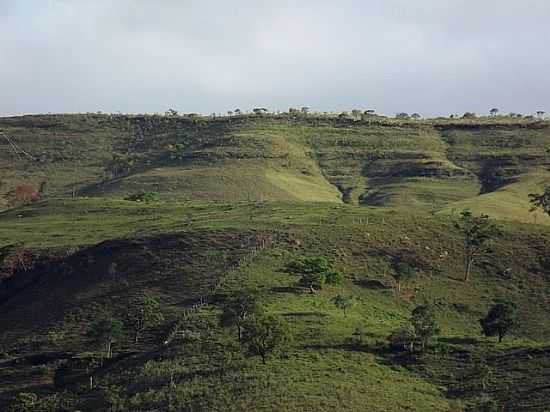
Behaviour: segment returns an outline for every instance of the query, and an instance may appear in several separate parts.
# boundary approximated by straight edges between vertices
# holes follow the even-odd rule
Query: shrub
[[[479,320],[483,331],[486,336],[498,336],[498,342],[501,342],[505,335],[519,327],[519,322],[517,312],[517,308],[515,304],[511,302],[501,302],[494,305],[489,311],[485,318]]]
[[[159,194],[156,192],[141,192],[127,196],[124,200],[130,201],[141,202],[149,203],[150,202],[155,202],[160,200]]]
[[[323,273],[327,272],[333,267],[330,263],[327,258],[321,256],[319,257],[299,257],[295,259],[288,264],[286,269],[289,273],[298,274]]]

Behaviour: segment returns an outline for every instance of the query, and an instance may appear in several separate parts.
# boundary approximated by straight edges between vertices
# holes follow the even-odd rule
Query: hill
[[[260,410],[476,411],[491,399],[500,411],[546,411],[550,406],[548,379],[550,342],[550,281],[548,216],[529,213],[528,194],[548,184],[550,129],[545,121],[498,119],[402,121],[378,118],[362,119],[278,115],[205,118],[182,116],[93,115],[30,116],[0,119],[0,130],[8,137],[0,145],[0,175],[4,209],[0,216],[0,405],[21,410],[201,411]],[[247,289],[257,290],[262,311],[285,321],[292,340],[264,364],[240,345],[234,328],[221,325],[218,318],[228,297]],[[462,280],[464,268],[463,236],[455,224],[462,208],[488,213],[499,229],[487,253],[478,258],[468,282]],[[418,305],[430,305],[440,330],[423,351],[409,352],[390,347],[387,336],[407,323]],[[517,307],[520,327],[500,342],[481,334],[479,321],[494,303],[511,300]],[[325,257],[342,282],[311,291],[289,267],[304,257]],[[164,319],[145,329],[139,342],[134,340],[129,314],[144,293],[158,302]],[[113,358],[98,361],[105,348],[89,333],[101,318],[123,321],[122,335],[115,338]],[[18,184],[43,188],[37,199],[15,207],[6,206]],[[395,286],[396,261],[415,269],[398,291]],[[338,295],[351,298],[352,306],[345,313],[333,303]],[[123,200],[141,192],[156,192],[152,199]]]
[[[50,115],[0,119],[0,129],[26,156],[17,150],[6,140],[1,141],[0,198],[5,206],[17,185],[29,184],[38,188],[42,184],[46,195],[57,196],[73,193],[83,196],[122,197],[139,192],[158,192],[165,198],[212,201],[321,201],[392,207],[415,207],[430,211],[449,210],[466,205],[487,213],[494,212],[499,218],[529,221],[534,218],[525,206],[529,190],[541,190],[548,176],[550,129],[546,122],[534,120],[509,120],[401,121],[386,119],[360,121],[318,117],[251,116],[204,118],[168,116]],[[497,211],[491,204],[512,202],[521,207]],[[537,217],[539,223],[549,223],[550,219],[540,213]],[[528,181],[527,185],[514,183]]]

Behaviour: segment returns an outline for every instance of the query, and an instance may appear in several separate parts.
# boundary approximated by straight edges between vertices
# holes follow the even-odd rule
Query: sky
[[[400,112],[417,112],[426,116],[461,114],[468,111],[484,114],[495,106],[502,112],[532,113],[538,110],[550,111],[550,1],[546,0],[276,0],[0,0],[0,115],[28,113],[93,112],[153,113],[173,108],[181,112],[222,113],[239,108],[244,111],[263,106],[273,111],[304,106],[320,111],[371,110],[390,115]]]

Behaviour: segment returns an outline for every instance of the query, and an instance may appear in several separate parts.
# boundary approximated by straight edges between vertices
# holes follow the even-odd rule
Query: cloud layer
[[[436,115],[472,111],[483,113],[496,106],[502,110],[529,113],[539,110],[550,111],[550,54],[545,50],[550,34],[550,3],[546,0],[501,1],[491,0],[347,0],[335,1],[201,0],[158,1],[142,0],[33,0],[0,0],[0,114],[92,111],[161,112],[170,107],[187,112],[223,112],[237,108],[267,107],[273,110],[305,105],[323,111],[372,108],[388,114],[402,111]]]

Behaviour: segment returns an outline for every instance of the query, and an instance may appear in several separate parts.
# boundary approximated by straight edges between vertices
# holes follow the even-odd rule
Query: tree
[[[113,319],[103,319],[93,324],[90,331],[90,336],[97,342],[101,344],[105,345],[106,353],[106,358],[112,358],[112,346],[122,334],[123,327],[123,323],[119,320]]]
[[[114,153],[112,158],[109,162],[106,167],[106,171],[111,173],[112,177],[116,178],[117,177],[130,173],[131,169],[134,164],[133,160],[131,160],[125,156]]]
[[[395,117],[396,117],[396,119],[406,120],[410,118],[409,114],[405,112],[400,112],[402,113],[397,113]]]
[[[330,285],[333,286],[339,285],[343,282],[344,278],[341,272],[334,271],[330,271],[325,273],[325,282]]]
[[[465,112],[462,117],[462,118],[467,119],[471,119],[476,118],[476,114],[472,112]]]
[[[301,109],[300,109],[302,114],[307,115],[309,113],[310,109],[309,107],[303,106],[305,107],[301,107]]]
[[[344,315],[344,317],[347,317],[347,310],[351,308],[353,305],[353,300],[351,297],[347,297],[339,294],[335,297],[332,300],[335,306],[339,309],[343,311]]]
[[[396,260],[393,264],[393,269],[392,276],[395,281],[395,288],[397,294],[401,291],[401,283],[405,280],[413,277],[416,272],[412,266],[405,262],[400,260]]]
[[[519,323],[516,304],[510,302],[500,302],[493,305],[486,316],[479,321],[483,331],[486,336],[498,336],[498,342],[500,343],[506,335],[515,330],[519,327]]]
[[[420,305],[413,310],[410,322],[415,333],[416,341],[420,343],[422,350],[425,346],[433,336],[439,333],[439,330],[432,306],[428,305]]]
[[[417,344],[420,345],[419,349],[423,350],[431,338],[435,335],[439,333],[439,330],[433,309],[428,305],[420,305],[413,310],[408,323],[402,327],[392,332],[389,337],[390,345],[394,347],[413,352]]]
[[[250,318],[260,313],[259,296],[258,291],[250,289],[245,289],[234,292],[234,294],[226,298],[222,304],[222,312],[220,316],[220,325],[227,327],[235,326],[237,329],[238,338],[239,342],[242,342],[242,332],[245,322]]]
[[[299,285],[309,288],[311,294],[315,293],[317,290],[321,290],[326,282],[326,278],[325,273],[306,273],[300,278]]]
[[[418,113],[413,113],[411,116],[412,119],[417,120],[421,119],[422,116]]]
[[[532,207],[530,211],[532,212],[538,209],[542,209],[543,212],[550,216],[550,186],[547,186],[542,194],[537,194],[533,193],[529,194],[530,202]]]
[[[479,257],[488,252],[488,247],[492,239],[500,233],[496,225],[489,220],[489,216],[482,214],[479,216],[474,216],[470,210],[462,210],[460,220],[455,224],[461,231],[463,235],[464,271],[464,282],[468,281],[473,263]]]
[[[352,116],[356,119],[359,119],[361,117],[362,111],[359,109],[353,109],[351,112]]]
[[[414,350],[414,345],[416,338],[415,332],[413,327],[409,324],[393,331],[388,338],[391,346],[395,348],[400,349],[411,352]]]
[[[144,295],[132,301],[128,307],[127,320],[134,334],[134,342],[137,343],[141,335],[148,328],[157,325],[163,321],[164,317],[160,309],[160,303],[148,294],[144,294]]]
[[[322,273],[329,271],[332,267],[328,259],[322,256],[314,257],[305,257],[299,256],[287,264],[286,268],[288,272],[295,274]]]
[[[240,116],[242,112],[241,111],[239,108],[236,108],[234,111],[235,115],[239,116],[239,114]]]
[[[255,108],[252,110],[255,115],[261,115],[265,113],[267,113],[268,110],[265,108]]]
[[[285,347],[290,342],[291,338],[288,326],[284,321],[274,316],[269,316],[262,315],[249,318],[244,325],[243,341],[246,345],[249,354],[253,356],[260,356],[264,365],[268,356],[273,353]]]
[[[493,108],[490,110],[490,114],[493,118],[494,117],[498,114],[499,110],[498,108]]]
[[[542,111],[540,110],[536,112],[537,117],[541,118],[545,115],[545,111]]]
[[[8,409],[8,412],[31,412],[35,411],[39,405],[39,401],[38,397],[35,393],[25,392],[19,392],[13,399]]]

